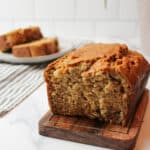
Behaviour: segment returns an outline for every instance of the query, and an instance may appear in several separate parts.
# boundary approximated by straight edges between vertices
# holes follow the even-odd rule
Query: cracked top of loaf
[[[135,51],[132,51],[128,49],[127,45],[123,44],[116,43],[112,44],[92,43],[94,44],[89,44],[82,47],[72,52],[52,63],[48,66],[45,72],[45,77],[47,70],[54,68],[57,69],[57,68],[61,68],[64,72],[66,71],[68,67],[72,67],[78,65],[79,63],[86,62],[93,62],[89,69],[82,74],[84,76],[88,75],[92,75],[97,72],[102,70],[103,71],[112,71],[120,73],[121,75],[125,77],[131,86],[132,89],[135,89],[144,78],[150,70],[150,65],[142,55]]]

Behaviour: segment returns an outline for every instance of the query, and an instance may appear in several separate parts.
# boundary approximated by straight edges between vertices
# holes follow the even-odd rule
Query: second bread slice
[[[58,43],[57,38],[53,38],[51,39],[43,39],[29,43],[25,44],[23,44],[16,46],[13,47],[12,50],[13,55],[17,57],[33,57],[47,55],[58,52],[59,48],[58,47]]]

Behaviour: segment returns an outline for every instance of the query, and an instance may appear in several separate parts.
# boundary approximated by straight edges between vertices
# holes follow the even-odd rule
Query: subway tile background
[[[0,11],[0,33],[4,33],[14,28],[23,27],[31,25],[39,25],[42,29],[43,33],[47,36],[53,36],[55,35],[65,37],[73,37],[86,38],[101,37],[126,38],[134,38],[138,37],[138,28],[137,7],[136,0],[107,0],[107,9],[104,5],[104,0],[1,0]]]

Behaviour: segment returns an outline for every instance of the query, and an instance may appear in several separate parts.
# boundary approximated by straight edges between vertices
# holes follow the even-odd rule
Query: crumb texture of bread
[[[38,40],[33,42],[19,45],[13,47],[12,50],[13,55],[17,57],[31,57],[42,56],[51,54],[55,53],[59,51],[58,41],[57,38],[52,38],[50,39],[46,38],[44,39]]]
[[[106,44],[93,43],[84,46],[74,51],[50,64],[47,67],[44,74],[47,85],[47,90],[50,108],[53,113],[56,114],[74,116],[83,116],[88,117],[92,119],[97,119],[111,123],[117,124],[126,125],[129,118],[135,109],[138,99],[136,95],[141,90],[140,88],[142,84],[144,79],[148,76],[150,70],[150,66],[149,64],[142,55],[134,51],[129,50],[125,44],[120,44],[116,43],[112,44]]]
[[[43,36],[40,30],[40,28],[35,26],[35,27],[22,28],[15,30],[11,32],[5,33],[7,34],[0,35],[0,51],[5,51],[10,48],[12,48],[12,46],[25,43],[35,41],[33,40],[38,40],[42,38],[43,38]]]

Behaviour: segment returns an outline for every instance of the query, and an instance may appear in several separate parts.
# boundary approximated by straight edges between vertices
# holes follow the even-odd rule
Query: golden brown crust
[[[69,65],[73,65],[82,61],[90,61],[106,57],[110,57],[114,55],[126,55],[127,51],[127,46],[124,44],[120,44],[116,43],[114,44],[90,44],[86,45],[71,53],[70,56],[72,60],[69,63]]]
[[[39,40],[29,43],[18,45],[13,47],[12,50],[14,56],[19,57],[31,57],[42,56],[50,54],[55,53],[58,51],[58,45],[57,38],[54,38],[50,39],[43,39]]]
[[[29,27],[27,28],[14,30],[14,31],[4,34],[0,36],[0,51],[5,51],[10,48],[12,48],[12,46],[28,42],[31,42],[32,41],[41,39],[43,36],[41,32],[39,27]]]

